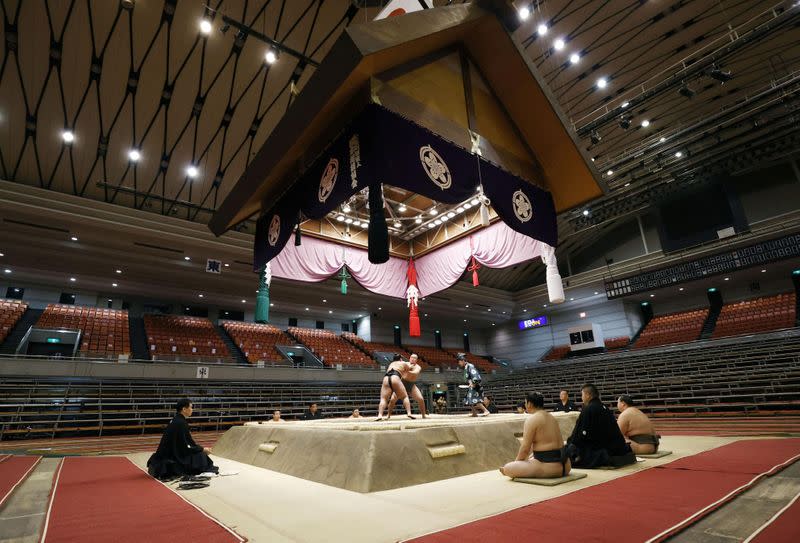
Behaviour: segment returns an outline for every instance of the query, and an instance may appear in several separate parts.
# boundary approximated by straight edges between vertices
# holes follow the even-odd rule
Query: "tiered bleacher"
[[[796,293],[784,293],[774,296],[764,297],[732,303],[724,305],[716,322],[716,326],[712,335],[714,338],[746,334],[761,333],[795,326],[796,320]]]
[[[569,354],[570,350],[570,345],[559,345],[554,347],[543,357],[542,361],[554,361],[561,360]]]
[[[486,389],[494,395],[496,404],[509,408],[522,400],[526,392],[538,391],[545,395],[548,405],[554,405],[561,389],[567,389],[574,398],[579,398],[581,384],[589,382],[598,385],[605,404],[613,404],[619,395],[630,394],[643,410],[655,416],[675,416],[744,413],[768,414],[774,412],[790,412],[797,414],[800,409],[800,332],[787,332],[770,335],[704,342],[641,352],[636,350],[588,356],[544,365],[493,380]]]
[[[215,360],[219,362],[231,361],[231,355],[224,342],[208,319],[188,316],[145,314],[143,318],[147,337],[148,349],[152,359],[169,360],[175,359],[182,360]]]
[[[699,339],[703,325],[708,316],[709,309],[703,309],[658,316],[653,318],[646,326],[635,343],[633,348],[641,348],[693,341]]]
[[[329,330],[300,328],[301,327],[288,327],[288,333],[299,341],[320,358],[325,366],[334,367],[338,364],[345,366],[375,368],[377,367],[374,361],[367,355],[342,337]]]
[[[445,369],[457,369],[458,365],[455,356],[451,353],[441,349],[437,349],[432,347],[420,346],[409,346],[414,352],[418,354],[421,359],[429,365]]]
[[[622,337],[617,337],[609,338],[605,340],[605,348],[608,350],[615,350],[622,349],[628,346],[630,342],[630,338],[626,336]]]
[[[351,332],[343,332],[341,337],[354,344],[374,357],[376,353],[395,353],[399,354],[407,360],[413,351],[410,351],[404,347],[399,347],[393,344],[377,342],[369,342]],[[421,360],[419,360],[420,365],[427,368],[427,365]]]
[[[12,300],[0,299],[0,343],[3,342],[25,312],[28,306],[20,300]]]
[[[240,382],[207,380],[186,382],[170,380],[151,382],[110,380],[20,377],[3,379],[0,383],[0,440],[39,437],[60,437],[74,435],[105,435],[125,433],[139,434],[162,431],[174,415],[176,398],[188,395],[193,401],[195,411],[189,423],[194,430],[225,430],[231,426],[250,421],[268,421],[274,409],[281,409],[284,420],[298,419],[311,402],[317,402],[325,417],[341,417],[349,415],[355,407],[371,414],[375,412],[379,384],[371,383],[338,384],[316,383]]]
[[[79,349],[79,353],[91,356],[113,356],[130,353],[129,320],[127,311],[70,305],[54,304],[49,304],[35,325],[39,328],[56,328],[73,329],[82,331]]]
[[[468,352],[451,349],[443,349],[448,352],[454,357],[459,353],[464,353],[468,362],[473,363],[480,371],[485,372],[495,370],[499,366],[488,360],[483,356]]]
[[[254,364],[261,362],[273,365],[293,365],[286,357],[276,349],[276,345],[291,345],[295,343],[286,333],[274,326],[267,324],[251,323],[236,321],[225,321],[222,325],[249,362]]]

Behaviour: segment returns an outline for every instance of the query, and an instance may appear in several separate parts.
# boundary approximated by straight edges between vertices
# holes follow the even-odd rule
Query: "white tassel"
[[[565,296],[561,277],[558,270],[557,261],[555,254],[555,249],[547,244],[543,244],[543,251],[541,257],[543,262],[546,266],[546,280],[549,299],[550,303],[558,304],[565,302]]]

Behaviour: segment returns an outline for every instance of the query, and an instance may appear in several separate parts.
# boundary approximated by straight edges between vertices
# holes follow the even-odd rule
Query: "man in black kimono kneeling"
[[[193,414],[193,406],[189,398],[181,398],[176,405],[176,414],[165,430],[157,450],[150,458],[147,463],[149,475],[162,480],[166,480],[185,475],[196,475],[208,472],[218,473],[218,468],[209,457],[211,450],[197,445],[191,436],[187,419]]]
[[[591,384],[586,384],[581,388],[583,406],[572,434],[567,442],[567,453],[571,458],[573,467],[580,468],[595,468],[603,466],[619,467],[637,462],[636,457],[620,431],[613,413],[602,404],[597,388]]]

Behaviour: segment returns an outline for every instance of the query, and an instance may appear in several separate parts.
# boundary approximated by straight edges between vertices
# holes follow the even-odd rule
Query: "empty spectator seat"
[[[399,354],[405,359],[409,358],[413,351],[410,351],[404,347],[388,343],[374,342],[369,342],[351,332],[343,332],[342,337],[368,353],[373,357],[379,352],[386,353],[395,353]],[[420,358],[419,363],[425,368],[427,366]]]
[[[676,313],[654,317],[647,325],[640,335],[633,348],[641,348],[693,341],[699,339],[703,325],[708,316],[709,309],[700,309],[691,311]]]
[[[419,355],[420,358],[429,365],[444,368],[457,369],[458,367],[457,361],[454,354],[445,350],[430,347],[414,345],[410,345],[407,347]]]
[[[570,345],[559,345],[553,347],[544,357],[541,361],[554,361],[561,360],[566,357],[570,350]]]
[[[605,340],[605,346],[607,350],[616,350],[624,348],[628,346],[630,342],[630,338],[626,336],[624,337],[616,337],[610,338]]]
[[[153,359],[185,359],[189,360],[204,359],[217,359],[221,361],[231,361],[231,355],[227,347],[212,324],[208,319],[186,316],[145,314],[143,318],[146,332],[149,352]]]
[[[296,342],[283,331],[276,327],[268,324],[251,323],[235,321],[225,321],[222,325],[249,362],[255,364],[262,361],[272,365],[293,365],[277,348],[276,345],[292,345]]]
[[[23,302],[19,300],[12,300],[0,299],[0,343],[3,342],[25,312],[28,306]]]
[[[342,337],[329,330],[300,328],[301,327],[289,327],[288,332],[320,358],[325,366],[334,367],[338,364],[354,367],[376,368],[375,362],[367,355]]]
[[[497,364],[493,363],[484,356],[461,350],[449,349],[444,349],[455,357],[459,353],[463,353],[466,355],[467,361],[473,363],[480,371],[487,372],[494,370],[498,368]]]
[[[82,306],[55,304],[49,304],[37,322],[36,327],[41,328],[60,328],[82,330],[78,352],[90,356],[115,356],[121,354],[130,354],[129,319],[127,310],[117,310]]]
[[[784,293],[775,296],[763,297],[731,303],[723,306],[717,321],[712,337],[716,338],[744,334],[752,334],[793,327],[796,322],[796,293]]]

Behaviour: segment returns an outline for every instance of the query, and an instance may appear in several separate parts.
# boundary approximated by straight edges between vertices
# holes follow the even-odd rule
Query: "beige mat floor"
[[[614,471],[590,471],[586,478],[556,487],[545,487],[515,484],[495,470],[404,488],[363,495],[217,457],[213,458],[223,471],[239,471],[238,475],[215,478],[209,488],[182,492],[184,496],[208,513],[254,542],[392,542],[448,528],[611,480],[731,442],[737,438],[668,436],[661,442],[674,453],[661,459],[653,459]],[[144,466],[149,453],[128,455],[137,465]],[[324,451],[319,451],[320,460],[324,462]]]

